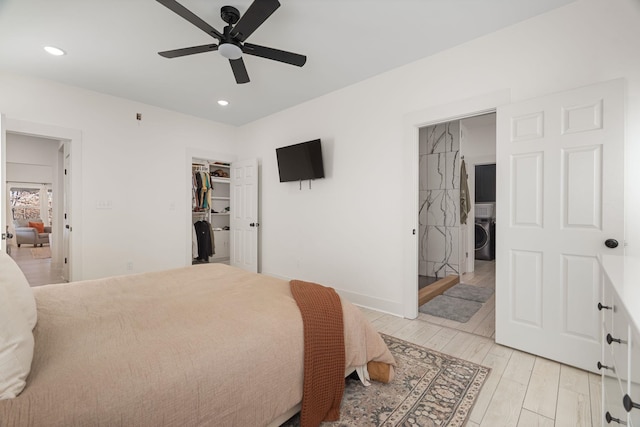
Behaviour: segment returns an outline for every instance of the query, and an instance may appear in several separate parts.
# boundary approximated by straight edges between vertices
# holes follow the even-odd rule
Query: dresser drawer
[[[604,346],[611,351],[616,369],[617,374],[621,381],[623,389],[626,389],[626,384],[629,378],[628,363],[629,339],[629,327],[628,318],[623,306],[618,297],[614,293],[613,298],[613,313],[611,329],[605,329],[604,334]]]
[[[603,325],[605,331],[610,332],[613,330],[613,317],[614,309],[613,311],[614,302],[613,298],[614,292],[613,287],[606,277],[603,277],[603,287],[601,300],[597,307],[601,313]]]
[[[603,268],[602,299],[598,304],[602,314],[602,364],[612,369],[602,369],[603,417],[602,426],[615,425],[624,425],[640,427],[640,257],[601,255],[600,260]],[[611,423],[606,422],[607,417]]]
[[[630,373],[628,385],[629,389],[628,390],[631,401],[637,404],[640,404],[640,334],[633,328],[631,328],[629,344],[630,348]],[[636,427],[640,427],[640,408],[634,408],[629,412],[630,424]]]
[[[627,413],[624,408],[622,403],[623,395],[622,389],[618,378],[607,371],[609,373],[603,374],[602,381],[604,406],[602,414],[604,420],[608,413],[610,417],[626,422],[627,420]],[[607,421],[603,421],[602,425],[608,425]],[[618,425],[615,421],[612,425]]]

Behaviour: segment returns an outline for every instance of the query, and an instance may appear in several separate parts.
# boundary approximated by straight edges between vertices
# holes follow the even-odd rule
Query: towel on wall
[[[469,211],[470,211],[470,197],[468,183],[468,175],[467,175],[465,162],[463,159],[461,163],[460,178],[460,224],[466,224]]]

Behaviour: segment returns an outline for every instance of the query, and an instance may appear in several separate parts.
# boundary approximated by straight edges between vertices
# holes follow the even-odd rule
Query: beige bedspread
[[[38,309],[38,324],[34,330],[35,350],[31,373],[24,391],[14,399],[0,401],[0,425],[8,427],[47,426],[258,426],[267,424],[300,402],[303,383],[303,334],[301,317],[286,281],[251,273],[221,264],[208,264],[166,271],[34,288]],[[393,359],[380,337],[356,308],[343,299],[346,363],[348,368],[362,365],[371,359],[393,364]]]

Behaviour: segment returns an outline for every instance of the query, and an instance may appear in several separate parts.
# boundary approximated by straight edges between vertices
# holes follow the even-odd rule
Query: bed
[[[53,426],[245,426],[278,425],[296,412],[302,399],[303,383],[303,323],[287,281],[249,272],[222,264],[207,264],[171,270],[33,288],[37,309],[37,323],[33,331],[33,358],[24,389],[14,398],[0,400],[0,424],[4,427]],[[364,368],[370,360],[394,366],[394,360],[380,336],[356,307],[341,298],[344,324],[345,373]]]

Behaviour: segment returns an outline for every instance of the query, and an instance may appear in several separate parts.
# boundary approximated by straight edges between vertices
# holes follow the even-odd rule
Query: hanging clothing
[[[470,212],[470,203],[471,203],[469,190],[468,183],[468,175],[467,175],[465,162],[464,160],[461,161],[460,178],[460,224],[466,224],[467,222],[468,213]]]
[[[195,173],[194,171],[195,191],[195,204],[196,208],[201,208],[202,206],[201,199],[200,195],[202,191],[202,187],[203,183],[202,180],[202,176],[200,172],[196,171]]]
[[[210,256],[214,255],[214,250],[213,235],[210,223],[206,221],[202,220],[194,223],[198,249],[198,253],[197,260],[200,261],[208,262]]]

